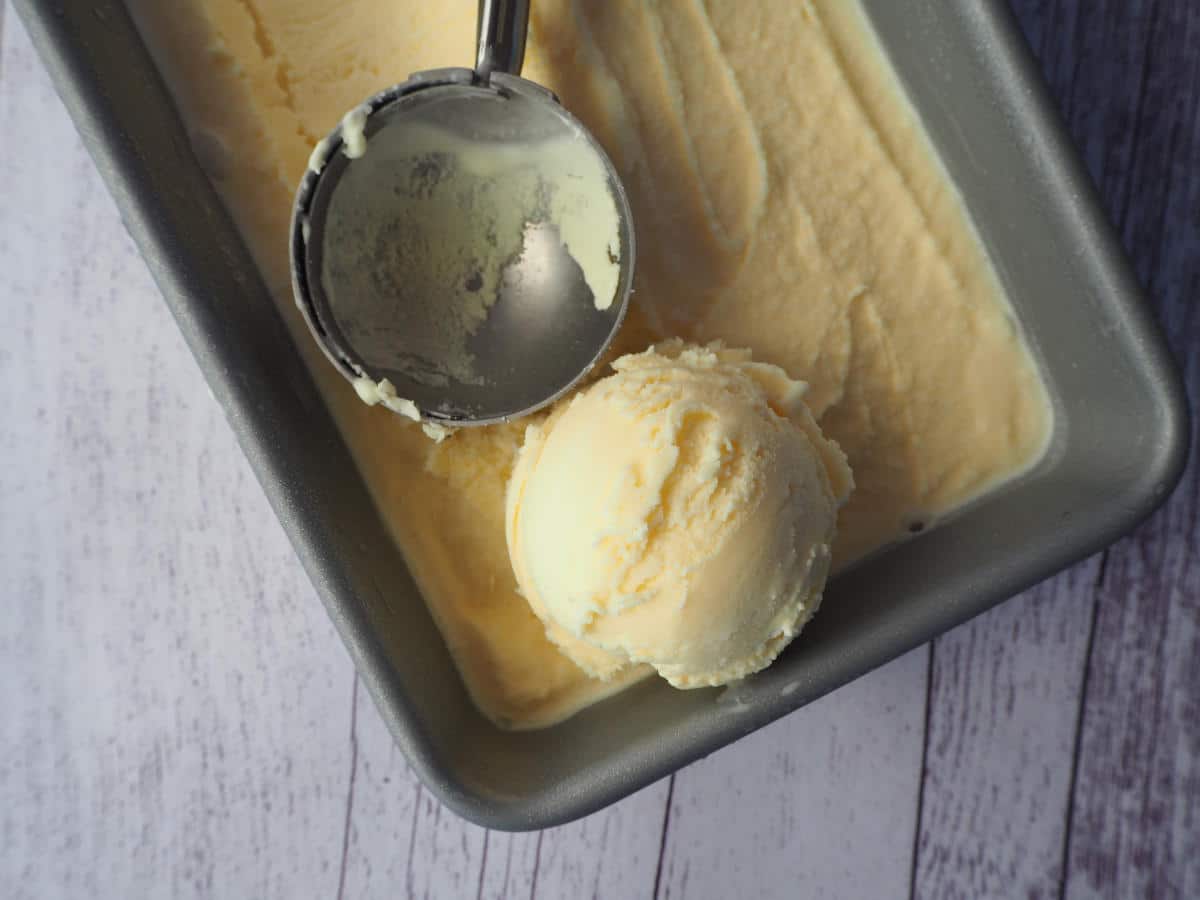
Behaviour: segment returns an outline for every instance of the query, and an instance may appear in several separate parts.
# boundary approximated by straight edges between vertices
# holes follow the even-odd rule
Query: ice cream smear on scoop
[[[748,351],[670,341],[613,363],[614,372],[564,402],[542,424],[529,426],[507,490],[506,529],[509,553],[520,589],[555,644],[588,673],[605,679],[634,664],[648,664],[677,688],[728,684],[769,665],[817,609],[829,569],[838,511],[854,487],[850,469],[838,445],[824,436],[803,401],[806,386],[775,366],[753,361]]]
[[[586,136],[564,124],[562,130],[546,137],[505,136],[484,141],[436,122],[420,120],[367,133],[365,106],[348,113],[341,126],[342,146],[351,163],[327,212],[322,286],[341,331],[372,369],[390,368],[422,383],[438,387],[449,383],[482,384],[472,345],[496,304],[521,293],[520,279],[536,278],[550,264],[542,258],[563,252],[574,262],[595,310],[608,310],[616,300],[621,281],[621,221],[609,169]],[[319,145],[309,165],[319,172],[328,161],[330,146]]]

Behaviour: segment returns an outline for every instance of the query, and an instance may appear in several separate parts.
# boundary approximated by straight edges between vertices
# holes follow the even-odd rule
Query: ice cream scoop
[[[803,401],[805,386],[777,367],[752,361],[749,352],[673,341],[614,362],[614,375],[601,379],[555,410],[543,424],[529,427],[507,490],[506,524],[509,553],[520,589],[554,642],[588,673],[605,678],[632,664],[648,664],[677,688],[726,684],[769,665],[817,609],[829,568],[838,510],[851,491],[852,478],[842,451],[822,434]]]
[[[428,430],[509,420],[541,407],[563,395],[596,364],[622,322],[632,281],[634,240],[629,203],[613,165],[595,139],[547,90],[518,76],[523,61],[528,0],[480,0],[477,66],[423,71],[355,107],[315,149],[297,194],[290,238],[294,294],[315,339],[364,400],[426,423]]]

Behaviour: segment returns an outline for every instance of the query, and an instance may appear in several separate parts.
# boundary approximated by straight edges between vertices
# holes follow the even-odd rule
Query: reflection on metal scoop
[[[317,147],[298,191],[290,236],[295,296],[316,339],[364,400],[436,426],[490,424],[530,413],[563,395],[596,364],[619,327],[627,305],[634,263],[634,241],[628,200],[611,162],[586,129],[545,89],[517,76],[523,60],[529,3],[481,0],[477,68],[422,71],[349,112],[339,127]]]

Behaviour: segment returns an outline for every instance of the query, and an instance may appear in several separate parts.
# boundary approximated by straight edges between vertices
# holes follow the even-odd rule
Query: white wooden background
[[[1200,897],[1200,581],[1196,466],[1163,512],[1114,548],[774,725],[581,822],[535,834],[492,833],[460,821],[425,793],[394,748],[145,270],[11,9],[0,9],[0,587],[0,898],[265,897],[685,898],[778,897]],[[1200,380],[1200,7],[1196,0],[1020,0],[1014,5],[1196,389]]]

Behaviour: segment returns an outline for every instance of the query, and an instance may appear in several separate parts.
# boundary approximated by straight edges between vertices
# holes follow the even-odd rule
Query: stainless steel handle
[[[529,11],[529,0],[479,0],[476,73],[485,83],[493,72],[498,72],[519,75],[524,59]]]

